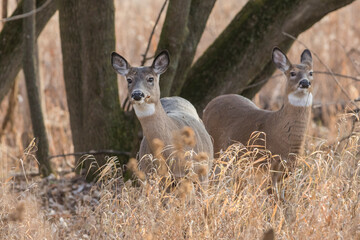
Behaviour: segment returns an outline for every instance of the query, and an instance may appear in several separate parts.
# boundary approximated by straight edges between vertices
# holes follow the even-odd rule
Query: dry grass
[[[73,239],[240,239],[259,239],[267,229],[273,228],[277,239],[360,239],[360,167],[359,163],[360,153],[360,133],[358,132],[342,146],[338,145],[332,146],[321,144],[304,156],[298,158],[295,171],[284,180],[280,192],[283,198],[266,193],[270,183],[270,171],[265,167],[257,167],[253,159],[261,153],[267,156],[268,152],[255,148],[247,149],[239,144],[232,145],[223,155],[223,159],[228,159],[227,163],[221,160],[217,163],[221,169],[220,176],[210,176],[210,186],[204,189],[198,186],[198,181],[192,181],[193,177],[190,173],[184,179],[174,182],[170,174],[157,174],[157,169],[147,174],[139,174],[136,160],[132,160],[127,166],[137,173],[138,178],[123,183],[122,178],[116,178],[116,159],[110,159],[101,174],[100,183],[91,185],[81,182],[74,185],[71,179],[34,179],[27,181],[17,182],[10,178],[1,180],[0,223],[0,233],[3,238],[12,239],[34,238]],[[89,188],[87,194],[83,189],[83,185]],[[242,152],[242,157],[238,157],[238,152]]]
[[[5,130],[5,134],[1,136],[0,155],[0,239],[182,239],[259,239],[267,229],[273,228],[277,239],[360,239],[360,212],[359,208],[360,190],[360,176],[359,125],[352,137],[345,141],[337,142],[350,131],[349,116],[343,115],[344,107],[333,103],[346,102],[347,98],[332,79],[325,75],[316,75],[314,85],[314,99],[316,104],[327,105],[320,112],[320,118],[312,122],[307,138],[304,156],[299,158],[295,172],[287,178],[283,184],[285,202],[267,194],[269,172],[254,166],[250,158],[256,153],[234,146],[226,152],[227,156],[235,156],[237,151],[247,151],[243,159],[232,158],[231,165],[225,166],[220,177],[207,190],[193,191],[197,186],[188,179],[184,180],[172,191],[164,190],[164,180],[155,173],[145,177],[143,172],[134,172],[140,180],[124,183],[116,170],[116,159],[110,157],[102,173],[102,184],[87,184],[79,180],[75,180],[71,174],[60,178],[50,178],[44,179],[17,177],[13,175],[38,171],[33,146],[29,147],[32,137],[28,105],[23,76],[20,72],[18,101],[13,122]],[[73,150],[63,78],[60,40],[57,13],[50,21],[39,38],[40,69],[46,125],[49,136],[51,154],[69,153]],[[360,1],[327,16],[299,38],[335,72],[360,77],[360,30],[357,24],[360,20]],[[140,0],[122,1],[116,0],[116,22],[117,50],[131,62],[140,63],[142,54],[163,0]],[[197,52],[197,58],[221,32],[246,1],[218,0],[211,15]],[[281,101],[284,79],[276,78],[270,81],[254,99],[258,105],[276,109]],[[360,96],[360,83],[347,79],[338,79],[352,100]],[[52,161],[57,171],[68,170],[74,159]],[[298,62],[291,56],[299,56],[304,47],[296,42],[288,54],[291,61]],[[154,54],[161,30],[162,18],[154,36],[149,55]],[[125,81],[119,80],[120,101],[124,100],[126,93]],[[9,105],[6,98],[0,105],[0,116],[1,122]],[[315,70],[322,71],[326,68],[315,58]],[[9,0],[9,11],[15,8],[16,0]],[[128,167],[136,171],[136,162],[132,161]],[[199,162],[206,157],[199,155]]]
[[[45,122],[48,132],[51,155],[73,152],[70,126],[63,77],[61,47],[57,13],[48,23],[38,40],[39,48],[41,85],[45,118]],[[355,76],[360,76],[360,30],[355,23],[360,22],[360,16],[356,13],[360,8],[360,2],[355,2],[349,6],[330,14],[306,32],[300,35],[300,39],[328,65],[335,72]],[[115,4],[116,12],[116,51],[119,52],[131,62],[140,64],[141,56],[145,50],[149,36],[163,0],[146,0],[120,1],[116,0]],[[310,135],[319,137],[326,136],[332,140],[336,140],[338,129],[336,125],[338,113],[344,110],[334,103],[347,100],[334,81],[327,75],[316,75],[314,85],[314,100],[316,104],[324,104],[329,106],[321,110],[322,131],[315,129],[310,131]],[[19,77],[19,94],[14,119],[5,130],[5,134],[0,137],[1,144],[6,146],[6,151],[10,158],[18,159],[32,139],[32,135],[28,104],[22,72]],[[246,2],[245,0],[239,1],[218,0],[211,14],[207,25],[197,50],[197,58],[221,32]],[[260,106],[275,109],[280,106],[284,82],[284,78],[275,78],[270,81],[253,100]],[[353,100],[359,97],[360,83],[347,79],[338,79]],[[150,49],[149,56],[153,55],[159,39],[164,16],[162,16],[159,25],[156,29]],[[291,56],[299,56],[304,48],[299,44],[295,43],[288,55],[291,60],[298,62]],[[119,78],[119,93],[121,102],[126,98],[126,82]],[[0,118],[2,122],[8,106],[8,97],[0,105]],[[53,161],[57,168],[67,169],[67,164],[62,161]],[[315,70],[320,71],[325,70],[318,60],[314,59]],[[16,0],[9,0],[9,13],[16,7]],[[36,166],[29,161],[27,166]]]

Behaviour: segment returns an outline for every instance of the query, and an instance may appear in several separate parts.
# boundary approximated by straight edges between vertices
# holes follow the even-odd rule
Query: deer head
[[[301,64],[292,64],[287,57],[279,48],[275,47],[273,50],[272,57],[273,61],[279,70],[280,70],[284,73],[287,79],[286,94],[288,98],[289,103],[295,106],[310,106],[312,103],[311,85],[313,78],[313,64],[311,52],[307,49],[302,52],[301,57]]]
[[[137,117],[143,117],[148,116],[154,114],[155,109],[155,105],[159,103],[160,97],[160,90],[159,83],[160,75],[164,73],[167,69],[169,65],[170,61],[169,54],[167,50],[162,50],[155,58],[151,66],[139,67],[133,67],[129,64],[125,58],[114,52],[112,53],[111,58],[112,65],[116,72],[121,75],[125,76],[128,83],[128,91],[129,97],[134,107]]]

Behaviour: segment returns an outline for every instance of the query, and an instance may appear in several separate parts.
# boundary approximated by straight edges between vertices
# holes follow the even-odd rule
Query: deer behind
[[[169,149],[169,146],[173,144],[173,137],[174,131],[178,131],[187,126],[191,127],[194,132],[196,144],[193,149],[196,153],[205,152],[208,157],[208,170],[211,166],[213,157],[213,146],[210,137],[196,111],[192,104],[188,101],[179,97],[168,97],[160,99],[160,89],[159,85],[160,75],[165,72],[169,64],[170,60],[168,52],[165,50],[158,54],[154,60],[151,66],[143,67],[133,67],[121,56],[116,53],[112,53],[112,65],[116,72],[126,77],[128,84],[129,99],[130,99],[136,114],[141,124],[144,136],[140,146],[139,154],[140,160],[139,166],[141,170],[148,172],[152,166],[150,160],[146,158],[142,159],[145,154],[154,154],[157,150],[153,140],[157,138],[163,142],[167,149],[163,153],[164,158],[167,159],[167,164],[175,177],[178,178],[185,176],[185,172],[183,160],[176,157],[173,153],[174,149]],[[202,181],[207,180],[207,175],[202,177]]]
[[[207,130],[214,140],[214,152],[218,153],[223,150],[235,142],[240,142],[246,145],[251,135],[255,131],[265,132],[266,136],[266,148],[270,150],[273,154],[278,154],[284,159],[290,161],[291,166],[294,162],[294,154],[301,153],[304,143],[304,137],[307,127],[311,111],[312,97],[311,89],[312,75],[312,57],[309,50],[304,50],[301,56],[301,64],[291,64],[286,55],[278,48],[274,48],[272,55],[273,63],[283,72],[287,79],[284,103],[280,110],[276,111],[270,111],[259,109],[253,102],[242,96],[233,94],[219,96],[211,101],[206,107],[203,114],[203,120]]]

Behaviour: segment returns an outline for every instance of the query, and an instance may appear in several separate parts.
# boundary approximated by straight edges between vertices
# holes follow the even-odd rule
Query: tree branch
[[[52,0],[47,0],[44,4],[39,7],[28,12],[23,14],[15,15],[12,16],[8,18],[4,17],[1,20],[0,18],[0,22],[7,22],[21,19],[34,15],[44,9]],[[6,2],[5,0],[4,2]]]
[[[150,59],[152,58],[147,58],[147,54],[152,40],[153,35],[155,31],[157,25],[159,21],[163,11],[164,10],[166,5],[168,1],[169,0],[165,0],[161,9],[156,20],[153,28],[151,33],[149,37],[148,44],[144,54],[143,55],[142,54],[143,58],[141,62],[141,66],[144,66],[145,62]]]
[[[187,74],[194,59],[197,47],[206,26],[207,21],[216,1],[217,0],[192,0],[191,3],[189,17],[187,26],[189,34],[184,42],[179,62],[173,82],[170,95],[179,95],[186,79]]]
[[[110,150],[97,150],[99,151],[91,150],[93,151],[83,152],[77,152],[64,154],[54,155],[48,157],[48,160],[50,160],[54,158],[64,157],[71,156],[75,156],[92,155],[96,155],[109,154],[120,155],[129,156],[132,154],[129,152],[124,151]]]
[[[287,32],[296,37],[301,33],[309,28],[327,14],[333,11],[353,2],[353,0],[346,0],[342,1],[334,0],[295,0],[291,1],[281,0],[277,1],[267,0],[261,1],[248,1],[241,11],[236,15],[232,21],[216,40],[194,64],[188,74],[180,95],[192,102],[200,113],[202,110],[211,99],[219,95],[229,93],[239,93],[251,99],[264,84],[242,91],[246,86],[257,83],[262,80],[267,78],[273,74],[275,67],[271,59],[271,51],[274,46],[278,46],[286,53],[294,41],[280,33]]]
[[[35,15],[31,15],[28,17],[23,19],[23,36],[24,40],[23,51],[23,68],[25,79],[28,98],[33,131],[35,137],[38,143],[38,149],[36,153],[39,164],[39,171],[43,176],[47,176],[52,173],[52,169],[48,159],[47,161],[49,151],[48,142],[41,104],[39,88],[40,81],[39,79],[38,60],[37,45],[35,33]],[[32,12],[35,7],[35,0],[25,0],[23,7],[24,11]]]
[[[0,103],[13,85],[15,78],[22,66],[22,53],[23,55],[22,46],[23,42],[22,33],[22,21],[17,20],[15,21],[6,22],[0,34],[0,99]],[[57,0],[52,0],[44,9],[37,14],[36,19],[36,36],[39,36],[46,24],[56,11],[57,9]],[[23,10],[22,9],[23,1],[18,4],[18,5],[12,16],[22,14]],[[41,6],[46,0],[37,0],[37,7]]]
[[[160,81],[161,97],[169,96],[173,80],[175,76],[181,53],[184,42],[188,33],[187,24],[189,15],[191,0],[170,0],[167,10],[166,16],[161,33],[160,40],[157,47],[156,53],[166,48],[170,53],[171,60],[169,66],[166,72],[162,76],[162,80]]]

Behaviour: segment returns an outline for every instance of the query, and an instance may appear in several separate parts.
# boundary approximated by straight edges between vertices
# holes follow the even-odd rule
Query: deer
[[[170,63],[170,57],[167,50],[163,50],[155,57],[151,66],[132,67],[125,58],[115,52],[111,53],[111,63],[116,72],[126,78],[128,86],[128,96],[137,117],[142,127],[143,135],[138,155],[140,160],[139,165],[139,169],[147,174],[153,166],[150,159],[143,157],[149,154],[156,155],[158,150],[154,140],[159,139],[166,146],[171,146],[173,143],[174,132],[181,130],[185,127],[189,127],[193,130],[195,139],[195,145],[191,150],[197,153],[206,153],[207,168],[211,170],[213,155],[213,145],[210,137],[206,130],[204,125],[193,105],[185,99],[177,96],[160,98],[160,88],[159,83],[160,79],[160,75],[166,71]],[[162,154],[168,167],[175,179],[183,178],[186,174],[186,170],[184,166],[184,159],[173,154],[174,149],[170,147],[166,147]],[[207,174],[198,177],[201,182],[206,182],[208,178]]]
[[[217,156],[235,142],[239,142],[246,145],[254,132],[264,132],[266,140],[264,144],[267,149],[273,154],[280,156],[283,161],[278,161],[271,163],[271,169],[276,170],[277,172],[285,170],[284,166],[290,173],[295,163],[297,155],[302,153],[308,124],[310,119],[312,100],[313,99],[311,85],[313,78],[313,64],[311,52],[307,49],[302,52],[299,64],[292,64],[284,53],[276,46],[272,52],[272,59],[276,66],[286,76],[286,88],[283,105],[279,110],[275,111],[264,110],[259,108],[250,100],[242,96],[234,94],[228,94],[219,96],[210,101],[205,108],[203,112],[203,121],[207,130],[214,140],[214,151]],[[273,183],[279,181],[284,174],[272,174],[272,179]]]

